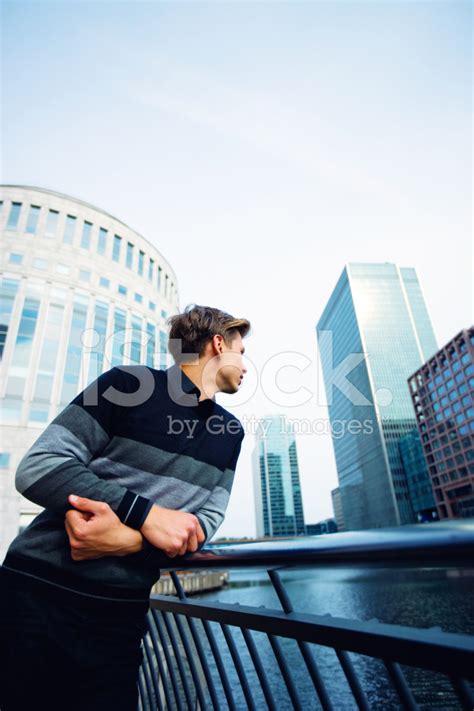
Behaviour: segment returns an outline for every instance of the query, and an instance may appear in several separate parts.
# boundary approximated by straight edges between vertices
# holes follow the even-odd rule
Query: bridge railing
[[[232,710],[265,708],[281,711],[288,709],[409,709],[428,708],[473,710],[474,706],[474,639],[471,635],[388,624],[376,620],[364,621],[294,611],[280,574],[281,569],[312,566],[452,567],[468,570],[474,568],[474,521],[465,521],[346,533],[255,543],[210,545],[197,553],[173,560],[171,574],[176,590],[176,597],[153,595],[148,616],[148,631],[143,641],[144,658],[139,677],[140,703],[143,710],[199,709]],[[187,598],[175,570],[249,568],[266,568],[280,605],[278,609]],[[427,688],[438,701],[433,705],[424,703]]]

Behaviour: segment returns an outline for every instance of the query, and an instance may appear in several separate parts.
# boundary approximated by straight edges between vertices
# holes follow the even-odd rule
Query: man
[[[170,320],[169,347],[176,364],[164,372],[141,366],[121,366],[107,371],[81,393],[54,419],[22,459],[15,478],[18,491],[45,509],[11,544],[0,571],[0,709],[20,711],[44,706],[50,710],[137,711],[137,681],[150,589],[160,574],[159,566],[175,556],[193,552],[214,534],[224,517],[244,433],[241,423],[215,401],[215,392],[237,393],[245,372],[243,338],[249,333],[250,323],[214,308],[192,305]]]

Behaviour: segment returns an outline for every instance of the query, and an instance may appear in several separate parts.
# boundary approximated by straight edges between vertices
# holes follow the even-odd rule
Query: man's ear
[[[215,334],[212,338],[212,342],[213,350],[218,354],[223,352],[222,345],[224,341],[224,340],[223,336],[219,334]]]

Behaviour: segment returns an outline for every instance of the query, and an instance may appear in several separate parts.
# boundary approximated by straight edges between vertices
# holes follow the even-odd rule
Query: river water
[[[288,570],[280,572],[295,611],[320,615],[326,614],[362,621],[376,618],[381,622],[422,628],[439,627],[446,631],[474,635],[474,564],[472,570],[426,568],[422,569],[346,569],[338,567],[329,568]],[[224,589],[200,595],[199,599],[279,609],[280,604],[266,572],[255,570],[231,570],[230,584]],[[387,681],[387,673],[381,662],[361,655],[350,654],[372,709],[394,710],[401,708],[398,698]],[[421,709],[442,709],[449,711],[460,707],[445,676],[404,667],[409,682]],[[336,711],[343,711],[357,708],[334,651],[320,646],[312,646],[315,658]],[[304,710],[320,708],[300,653],[294,641],[280,638]],[[261,633],[253,633],[275,698],[281,711],[293,709],[267,637]],[[266,705],[244,641],[239,630],[233,631],[258,708],[265,709]],[[245,700],[219,628],[214,626],[240,709],[246,709]],[[228,708],[222,693],[222,709]]]

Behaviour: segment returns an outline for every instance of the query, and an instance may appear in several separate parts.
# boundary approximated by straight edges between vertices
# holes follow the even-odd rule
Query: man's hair
[[[191,359],[183,357],[187,354],[202,354],[207,343],[216,335],[222,335],[227,346],[239,332],[243,338],[249,333],[251,326],[247,319],[237,318],[219,309],[195,304],[188,304],[183,313],[169,317],[167,321],[170,327],[168,347],[176,363],[179,364]]]

